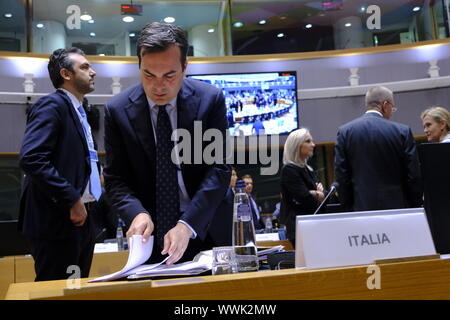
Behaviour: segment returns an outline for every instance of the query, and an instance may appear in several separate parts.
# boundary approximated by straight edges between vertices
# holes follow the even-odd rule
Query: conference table
[[[5,297],[10,300],[48,299],[63,300],[93,299],[110,300],[123,299],[140,300],[276,300],[319,299],[450,299],[450,259],[441,259],[437,256],[426,259],[410,260],[397,259],[374,262],[374,264],[312,270],[298,269],[267,270],[255,272],[221,275],[198,276],[155,280],[119,281],[96,283],[86,283],[91,278],[81,279],[78,288],[70,288],[74,284],[66,280],[38,282],[12,283]],[[378,287],[373,285],[374,270],[378,270]]]

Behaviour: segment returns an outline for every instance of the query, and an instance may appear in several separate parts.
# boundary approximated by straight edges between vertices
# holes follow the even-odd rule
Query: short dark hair
[[[55,50],[49,58],[48,69],[49,75],[53,85],[56,89],[61,87],[65,81],[60,74],[60,69],[66,69],[73,72],[74,71],[73,66],[73,61],[69,58],[69,54],[73,53],[85,56],[84,52],[80,48],[72,47],[68,49],[63,49],[65,48]]]
[[[147,53],[163,52],[171,46],[174,45],[179,46],[181,54],[180,61],[183,72],[185,64],[188,50],[188,40],[185,31],[179,26],[157,22],[153,22],[146,25],[142,30],[137,41],[137,55],[139,62],[139,68],[141,64],[141,52],[143,56]]]

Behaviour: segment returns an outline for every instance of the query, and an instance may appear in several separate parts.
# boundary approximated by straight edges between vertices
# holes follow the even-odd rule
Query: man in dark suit
[[[48,71],[56,92],[41,98],[33,105],[28,114],[27,125],[20,154],[20,166],[26,174],[20,204],[19,227],[26,236],[30,237],[33,257],[35,261],[36,281],[62,279],[75,275],[88,278],[94,247],[93,231],[87,207],[100,196],[101,190],[96,162],[98,161],[91,134],[82,105],[84,95],[94,90],[94,78],[96,74],[80,49],[59,49],[53,52],[48,63]]]
[[[346,211],[353,211],[379,210],[414,207],[422,206],[422,191],[418,159],[415,143],[409,127],[389,120],[395,110],[393,92],[387,88],[379,86],[370,89],[365,96],[367,111],[364,115],[340,127],[338,131],[335,149],[335,174],[336,180],[339,184],[338,190],[339,198]]]
[[[105,144],[107,163],[104,172],[106,189],[113,205],[129,226],[127,237],[137,234],[148,240],[151,234],[155,234],[155,240],[151,261],[157,261],[167,254],[172,255],[166,263],[171,264],[181,260],[190,260],[201,250],[209,249],[214,245],[208,230],[219,205],[225,196],[230,179],[230,170],[223,160],[208,165],[202,157],[205,143],[196,139],[202,139],[204,132],[209,129],[218,130],[224,139],[227,126],[226,109],[222,92],[211,85],[184,77],[187,64],[186,60],[188,45],[184,30],[174,25],[159,23],[151,23],[144,27],[138,40],[137,45],[141,82],[114,97],[105,107]],[[170,139],[175,129],[189,133],[190,141],[181,141],[189,146],[183,150],[183,156],[191,155],[190,160],[177,165],[173,160],[174,142]]]
[[[258,230],[263,229],[263,225],[261,219],[260,211],[258,206],[252,194],[253,190],[253,179],[251,175],[247,174],[242,177],[242,179],[245,184],[246,188],[245,190],[248,195],[251,205],[252,217],[255,230]]]

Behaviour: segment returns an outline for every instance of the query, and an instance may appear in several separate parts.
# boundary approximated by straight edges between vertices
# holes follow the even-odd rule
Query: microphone
[[[330,188],[330,190],[324,199],[319,206],[315,211],[313,214],[314,215],[316,215],[320,210],[326,202],[331,195],[332,194],[336,191],[339,185],[338,182],[333,182]]]

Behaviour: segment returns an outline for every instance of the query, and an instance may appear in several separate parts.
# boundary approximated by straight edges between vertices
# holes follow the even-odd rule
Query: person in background
[[[251,175],[247,174],[242,177],[242,179],[246,186],[245,190],[249,197],[251,205],[251,208],[255,230],[258,230],[264,228],[264,227],[261,220],[260,210],[254,198],[252,193],[253,191],[253,179]]]
[[[50,78],[57,91],[41,98],[33,105],[28,114],[26,129],[20,153],[19,164],[26,174],[20,203],[19,228],[31,241],[31,252],[35,263],[36,281],[65,279],[73,274],[67,271],[69,266],[79,266],[81,277],[89,277],[95,242],[90,208],[101,195],[100,177],[97,166],[98,158],[89,124],[82,105],[84,96],[94,90],[94,78],[96,74],[81,49],[75,48],[55,50],[49,58],[48,69]]]
[[[420,207],[422,203],[422,187],[418,156],[414,139],[410,127],[390,120],[392,113],[396,111],[393,91],[380,85],[369,89],[366,94],[365,99],[366,111],[364,115],[342,126],[338,130],[335,148],[335,179],[339,185],[338,194],[344,210],[351,211],[383,210]]]
[[[423,122],[424,132],[426,134],[428,142],[439,142],[450,143],[450,113],[444,108],[438,106],[434,106],[422,112],[421,117]]]
[[[320,204],[324,199],[324,190],[322,185],[318,180],[313,168],[309,166],[307,162],[309,158],[313,156],[315,145],[312,137],[308,129],[304,128],[300,128],[290,133],[284,145],[283,158],[283,166],[281,170],[280,180],[281,186],[281,202],[282,208],[280,218],[280,223],[286,225],[287,237],[295,247],[295,220],[297,215],[306,215],[313,214]]]

